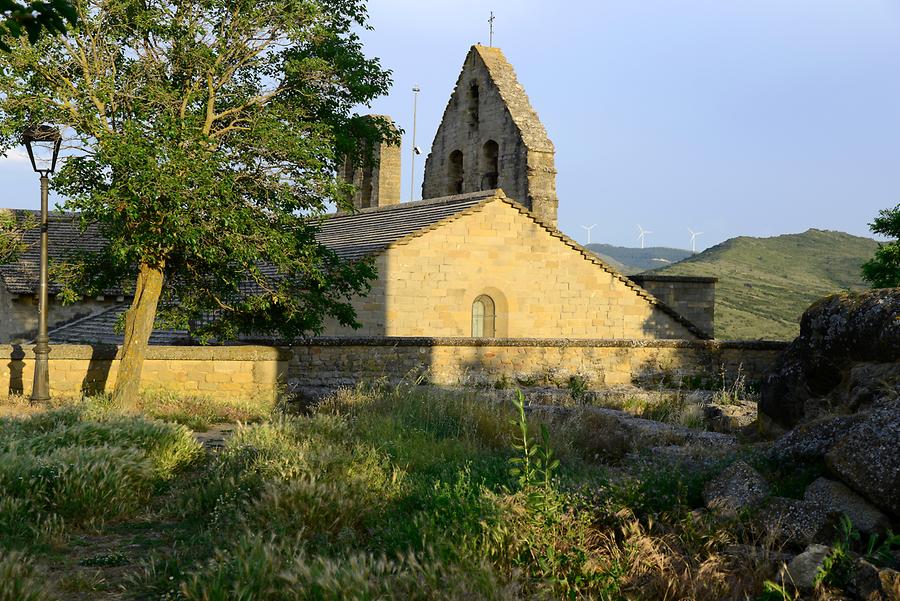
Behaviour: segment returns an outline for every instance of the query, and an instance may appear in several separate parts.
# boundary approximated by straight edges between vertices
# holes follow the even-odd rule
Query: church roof
[[[554,152],[554,147],[538,115],[532,106],[523,86],[519,82],[513,67],[499,48],[474,45],[470,51],[470,55],[474,53],[486,68],[491,79],[495,85],[508,110],[513,121],[520,132],[524,143],[529,150]]]
[[[393,243],[427,228],[498,195],[498,190],[480,192],[402,203],[385,207],[363,209],[353,213],[339,213],[324,219],[316,239],[345,259],[356,259],[375,254],[384,250]]]

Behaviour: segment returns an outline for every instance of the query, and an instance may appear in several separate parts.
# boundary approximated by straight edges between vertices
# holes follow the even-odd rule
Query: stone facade
[[[34,295],[14,295],[9,293],[0,276],[0,344],[17,343],[33,340],[37,333],[38,311],[38,301]],[[48,327],[52,329],[81,318],[96,314],[116,304],[116,297],[103,297],[83,300],[71,305],[62,305],[55,296],[50,296]]]
[[[658,299],[678,312],[711,337],[714,338],[715,304],[717,278],[710,277],[669,276],[649,274],[641,274],[628,277]]]
[[[167,392],[220,399],[275,398],[284,390],[291,351],[272,347],[250,346],[204,347],[176,347],[150,346],[142,370],[142,391]],[[115,385],[120,353],[116,346],[52,345],[49,363],[51,394],[55,396],[77,396],[111,391]],[[33,347],[1,346],[0,393],[30,395],[33,379]]]
[[[353,206],[357,209],[394,205],[400,203],[401,191],[401,145],[381,143],[371,150],[371,156],[363,165],[358,165],[348,158],[344,160],[341,176],[345,181],[354,185],[356,189],[353,199]],[[383,116],[370,116],[391,122],[391,126],[396,130],[390,118]]]
[[[724,382],[730,385],[739,375],[751,383],[760,382],[787,344],[779,342],[744,342],[636,340],[501,339],[373,338],[351,338],[311,339],[308,344],[294,347],[288,375],[289,388],[334,388],[377,379],[393,383],[418,379],[442,386],[567,386],[570,377],[579,377],[591,389],[629,385],[657,387],[661,385],[720,388]]]
[[[426,160],[422,197],[429,198],[500,188],[511,198],[521,203],[543,221],[555,227],[557,223],[556,171],[554,157],[554,147],[510,64],[499,49],[476,45],[470,50]]]
[[[483,335],[501,338],[535,338],[696,339],[701,335],[658,303],[656,299],[553,228],[548,228],[502,192],[394,243],[375,256],[378,277],[368,295],[353,302],[362,328],[356,331],[331,325],[326,331],[326,335],[415,336],[461,337],[477,335],[473,330],[473,302],[484,295],[491,299],[494,312],[493,332]]]

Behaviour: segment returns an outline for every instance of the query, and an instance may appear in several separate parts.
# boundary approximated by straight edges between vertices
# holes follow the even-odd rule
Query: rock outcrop
[[[827,297],[810,307],[802,318],[800,336],[792,342],[763,384],[759,404],[760,421],[791,430],[772,445],[770,455],[776,461],[824,461],[830,475],[894,518],[900,517],[900,287]],[[885,524],[873,514],[849,516],[866,530],[877,530]],[[813,496],[832,495],[833,499],[851,499],[835,486],[823,486],[810,492]],[[853,513],[853,509],[841,508],[846,513]]]
[[[884,514],[846,486],[840,482],[821,477],[814,481],[805,491],[804,500],[822,506],[831,508],[845,515],[851,522],[856,529],[865,534],[884,534],[890,527],[890,521]]]
[[[862,494],[880,508],[900,517],[900,401],[884,409],[871,411],[868,418],[851,427],[824,456],[829,471],[849,486]]]
[[[893,288],[830,296],[812,305],[802,316],[800,335],[791,343],[761,387],[759,406],[760,419],[783,428],[789,428],[823,415],[851,413],[879,405],[900,396],[900,288]]]

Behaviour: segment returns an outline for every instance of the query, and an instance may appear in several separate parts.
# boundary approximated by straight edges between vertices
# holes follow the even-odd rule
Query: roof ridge
[[[498,189],[489,190],[453,195],[443,196],[404,202],[386,206],[358,209],[352,212],[345,211],[332,213],[322,217],[328,220],[345,217],[352,217],[360,215],[375,214],[432,205],[439,206],[470,200],[481,197],[491,197]]]
[[[396,245],[408,244],[412,240],[443,226],[464,216],[472,214],[479,211],[492,201],[497,200],[505,201],[509,200],[505,195],[501,189],[495,189],[493,195],[485,197],[482,201],[476,204],[469,206],[462,210],[458,211],[416,230],[389,243],[382,249],[374,254],[379,254]]]

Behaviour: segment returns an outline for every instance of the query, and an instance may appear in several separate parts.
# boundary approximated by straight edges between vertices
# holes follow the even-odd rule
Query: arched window
[[[479,124],[479,88],[477,82],[472,81],[468,90],[468,115],[470,127],[477,128]]]
[[[474,301],[472,307],[472,337],[480,337],[493,338],[496,334],[495,326],[496,322],[495,304],[492,298],[486,295],[480,295]]]
[[[484,144],[482,149],[481,164],[481,179],[480,186],[481,190],[489,190],[497,188],[499,176],[498,160],[499,154],[499,147],[496,141],[490,140]]]
[[[463,193],[464,176],[463,155],[461,151],[455,150],[449,155],[448,176],[448,187],[447,192],[450,194],[459,194]]]

